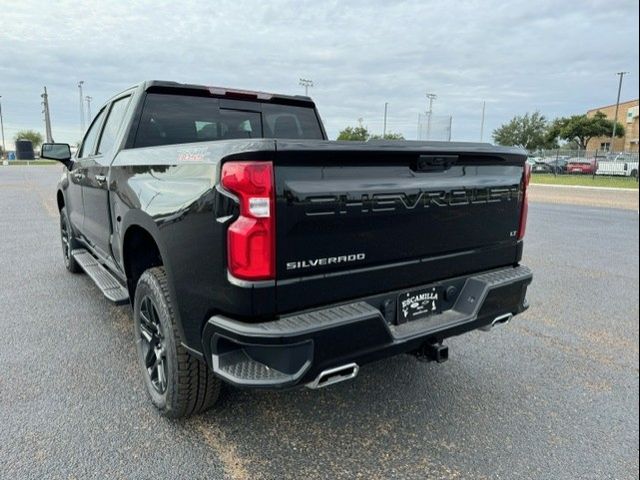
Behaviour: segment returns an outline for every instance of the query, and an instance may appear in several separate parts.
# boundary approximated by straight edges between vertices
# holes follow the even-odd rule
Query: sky
[[[427,111],[427,91],[438,95],[433,104],[434,120],[452,116],[452,141],[480,141],[482,102],[486,102],[484,141],[489,141],[493,130],[516,115],[538,110],[549,118],[584,113],[591,108],[616,102],[619,71],[627,71],[620,100],[638,99],[639,50],[639,0],[515,1],[316,1],[133,1],[65,2],[29,0],[0,0],[0,95],[7,147],[10,151],[15,133],[21,129],[44,130],[40,93],[45,85],[48,90],[54,140],[75,144],[81,137],[78,82],[84,80],[84,96],[92,96],[92,114],[111,96],[140,81],[153,79],[290,94],[304,94],[299,78],[313,79],[309,94],[315,101],[331,139],[343,128],[361,122],[373,133],[383,132],[384,103],[388,103],[387,131],[402,133],[408,139],[416,139],[418,115]]]

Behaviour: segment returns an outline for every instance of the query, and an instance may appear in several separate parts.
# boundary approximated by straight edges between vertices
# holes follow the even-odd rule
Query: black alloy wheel
[[[62,251],[66,269],[73,273],[81,273],[82,269],[73,256],[72,251],[78,247],[77,242],[74,237],[74,233],[70,224],[66,209],[63,207],[60,211],[60,231]]]
[[[153,299],[149,296],[145,296],[142,300],[140,306],[140,338],[145,368],[151,384],[156,391],[160,394],[164,394],[167,388],[167,379],[168,375],[166,355],[166,344],[158,314],[158,310],[155,305]]]
[[[62,249],[65,262],[66,264],[71,257],[70,232],[70,228],[66,216],[61,214],[60,217],[60,226]]]

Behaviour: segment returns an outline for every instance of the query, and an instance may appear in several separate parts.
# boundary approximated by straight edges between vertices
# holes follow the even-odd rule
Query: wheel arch
[[[174,283],[174,274],[172,266],[172,257],[163,239],[163,233],[159,226],[149,214],[139,209],[129,209],[122,217],[119,223],[118,233],[120,250],[120,265],[126,276],[131,305],[133,309],[135,300],[135,288],[139,276],[131,275],[132,255],[136,251],[131,249],[132,234],[142,234],[148,243],[152,240],[159,256],[159,264],[155,265],[151,262],[137,264],[139,270],[138,274],[141,275],[145,269],[155,266],[160,266],[164,267],[167,277],[169,294],[174,307],[175,317],[180,334],[184,339],[184,332],[180,305]],[[199,345],[186,345],[192,354],[201,355]]]
[[[57,190],[56,198],[58,209],[58,211],[61,211],[65,206],[65,202],[64,195],[61,189]]]
[[[132,303],[136,292],[135,291],[139,278],[147,269],[159,266],[164,266],[164,261],[158,243],[152,234],[145,228],[137,224],[132,224],[126,230],[123,236],[122,245],[122,261],[127,281],[127,286]]]

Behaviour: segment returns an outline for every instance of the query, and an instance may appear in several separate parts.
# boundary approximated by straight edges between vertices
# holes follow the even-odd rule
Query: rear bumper
[[[396,298],[402,291],[389,292],[344,303],[285,316],[273,321],[260,323],[248,323],[217,315],[209,319],[203,331],[203,348],[207,362],[217,376],[236,386],[259,388],[287,388],[310,383],[324,370],[351,363],[362,364],[381,358],[417,349],[425,343],[437,343],[446,338],[490,325],[496,318],[509,314],[517,315],[528,307],[525,298],[527,286],[532,282],[532,273],[526,266],[499,269],[474,275],[454,278],[436,283],[446,292],[443,313],[401,324],[396,321]]]

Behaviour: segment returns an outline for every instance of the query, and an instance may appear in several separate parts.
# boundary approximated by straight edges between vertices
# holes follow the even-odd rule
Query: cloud
[[[7,138],[21,128],[43,129],[40,100],[43,85],[48,86],[55,140],[75,142],[80,138],[78,80],[85,80],[85,94],[93,97],[93,114],[110,96],[143,79],[159,79],[299,94],[298,77],[313,78],[315,86],[310,90],[332,138],[345,126],[355,124],[360,117],[372,131],[382,131],[384,103],[389,102],[388,130],[403,132],[407,138],[415,137],[418,114],[426,110],[426,91],[439,95],[433,106],[436,115],[453,115],[453,139],[476,141],[479,137],[481,104],[487,101],[486,133],[514,115],[538,109],[549,117],[583,112],[594,106],[614,103],[617,85],[616,71],[627,70],[623,99],[638,97],[638,2],[468,1],[347,2],[293,1],[257,2],[235,1],[200,2],[58,2],[24,1],[3,9],[3,27],[0,31],[0,88]]]

